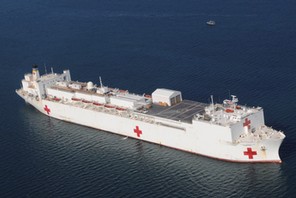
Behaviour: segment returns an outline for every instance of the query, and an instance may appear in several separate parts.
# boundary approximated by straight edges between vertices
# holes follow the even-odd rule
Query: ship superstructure
[[[285,136],[282,131],[277,131],[265,125],[262,107],[249,107],[242,105],[238,105],[238,98],[233,95],[231,99],[224,100],[222,104],[208,104],[187,100],[183,100],[181,92],[162,88],[156,89],[151,95],[131,93],[127,90],[104,86],[101,80],[99,85],[89,82],[85,83],[71,80],[70,71],[65,69],[60,75],[54,72],[40,76],[38,68],[35,64],[31,73],[25,75],[22,81],[22,87],[16,91],[23,99],[41,112],[51,117],[103,130],[121,135],[138,139],[197,154],[228,161],[239,162],[281,162],[279,155],[279,148]]]

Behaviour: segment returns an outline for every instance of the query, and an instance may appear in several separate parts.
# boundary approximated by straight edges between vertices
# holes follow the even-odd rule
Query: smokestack
[[[32,67],[32,72],[33,80],[36,80],[40,78],[39,70],[38,69],[38,65],[34,64]]]

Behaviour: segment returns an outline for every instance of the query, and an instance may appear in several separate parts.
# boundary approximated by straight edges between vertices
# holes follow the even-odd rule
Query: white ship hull
[[[269,162],[280,163],[279,150],[281,144],[283,140],[282,138],[276,139],[269,139],[261,141],[255,141],[253,140],[235,143],[203,135],[217,131],[230,130],[232,129],[214,125],[206,125],[202,123],[187,123],[169,120],[156,117],[152,124],[150,120],[141,119],[141,113],[134,117],[130,117],[124,113],[119,113],[115,110],[97,107],[92,104],[77,102],[75,106],[70,103],[65,103],[60,101],[38,100],[32,97],[22,94],[18,91],[17,93],[28,103],[45,115],[58,119],[110,132],[124,136],[142,140],[180,150],[200,155],[227,161],[238,162]]]
[[[209,157],[228,161],[239,162],[281,162],[279,155],[279,149],[285,135],[281,132],[265,126],[262,107],[251,107],[237,105],[238,99],[233,95],[231,100],[224,100],[222,104],[206,104],[182,99],[181,91],[162,89],[156,89],[151,95],[137,95],[124,90],[104,87],[100,79],[100,86],[95,85],[91,82],[86,83],[71,81],[70,70],[64,70],[62,74],[52,73],[39,76],[38,66],[34,65],[31,74],[25,74],[22,84],[22,88],[16,91],[18,95],[45,115],[58,119],[90,127],[149,142]]]

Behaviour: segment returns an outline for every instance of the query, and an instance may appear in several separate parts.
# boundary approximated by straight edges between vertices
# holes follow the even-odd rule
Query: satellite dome
[[[89,90],[93,89],[93,84],[90,80],[87,84],[87,89]]]

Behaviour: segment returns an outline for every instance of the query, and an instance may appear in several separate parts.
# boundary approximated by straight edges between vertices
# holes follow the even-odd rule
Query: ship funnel
[[[32,72],[33,80],[36,80],[40,78],[39,70],[38,69],[38,65],[34,64],[32,67]]]

